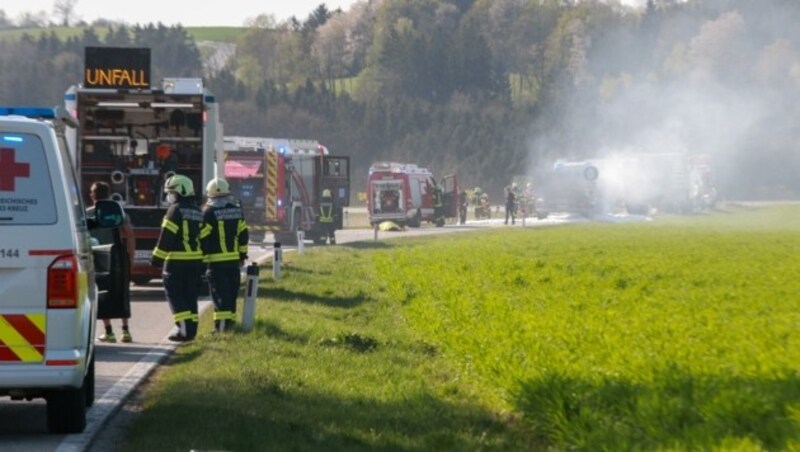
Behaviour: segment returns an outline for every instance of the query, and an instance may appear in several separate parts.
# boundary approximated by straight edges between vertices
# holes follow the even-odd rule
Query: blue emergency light
[[[0,116],[5,116],[14,115],[45,119],[55,119],[56,117],[54,108],[49,107],[0,107]]]
[[[19,143],[23,142],[23,138],[19,136],[3,136],[3,140],[8,142],[12,142]]]

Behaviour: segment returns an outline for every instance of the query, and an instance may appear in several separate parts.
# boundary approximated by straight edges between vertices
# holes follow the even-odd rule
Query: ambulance
[[[92,405],[95,395],[95,363],[94,332],[98,303],[102,302],[111,276],[118,273],[114,268],[97,269],[95,262],[109,262],[108,250],[102,246],[92,247],[89,231],[96,227],[120,228],[124,217],[121,206],[113,201],[99,201],[95,206],[95,220],[87,220],[78,179],[70,157],[64,132],[66,126],[76,127],[75,119],[63,109],[0,108],[0,396],[16,401],[45,398],[47,427],[52,434],[80,433],[85,428],[87,407]]]

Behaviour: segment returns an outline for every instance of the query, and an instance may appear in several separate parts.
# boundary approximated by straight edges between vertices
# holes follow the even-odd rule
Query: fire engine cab
[[[414,164],[390,162],[379,162],[372,165],[369,170],[367,189],[368,209],[370,225],[374,226],[385,221],[390,221],[402,226],[420,227],[423,221],[435,223],[434,201],[434,190],[437,184],[432,173],[427,169]],[[444,217],[454,219],[457,215],[458,184],[456,175],[446,175],[439,185],[442,190]]]
[[[349,157],[331,155],[326,147],[314,140],[302,140],[253,137],[228,136],[223,139],[224,157],[224,176],[230,185],[232,194],[238,198],[249,226],[251,239],[258,241],[263,240],[265,233],[272,233],[275,239],[283,243],[291,243],[297,240],[297,231],[303,231],[305,239],[312,240],[316,243],[322,243],[326,239],[318,219],[321,196],[324,189],[330,190],[333,198],[335,222],[335,229],[343,229],[342,208],[349,206],[350,190]]]
[[[86,196],[93,181],[104,181],[110,183],[113,199],[122,204],[133,225],[136,238],[136,254],[131,280],[139,285],[161,276],[161,270],[150,266],[150,258],[160,232],[160,225],[168,206],[163,195],[164,182],[175,173],[188,176],[199,189],[216,175],[215,162],[221,155],[221,133],[216,100],[199,78],[169,78],[162,81],[161,86],[151,87],[149,79],[149,49],[86,47],[86,77],[83,84],[70,87],[65,94],[66,108],[79,120],[79,128],[68,131],[67,135],[80,183],[82,193]],[[203,190],[197,189],[198,202]]]

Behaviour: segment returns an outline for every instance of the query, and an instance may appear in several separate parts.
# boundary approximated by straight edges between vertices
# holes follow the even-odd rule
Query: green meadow
[[[623,224],[596,223],[544,228],[510,228],[307,249],[304,254],[286,253],[280,281],[273,281],[271,267],[263,267],[254,332],[210,336],[210,316],[204,317],[199,341],[181,348],[147,386],[141,404],[142,411],[124,443],[124,450],[224,449],[247,450],[800,450],[800,205],[757,208],[731,207],[706,215],[659,217],[652,222]]]

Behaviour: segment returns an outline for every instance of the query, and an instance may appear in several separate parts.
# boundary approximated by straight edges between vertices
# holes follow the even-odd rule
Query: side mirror
[[[100,200],[95,203],[95,217],[89,224],[90,229],[97,228],[113,228],[121,226],[124,221],[124,212],[119,203],[109,200]]]

